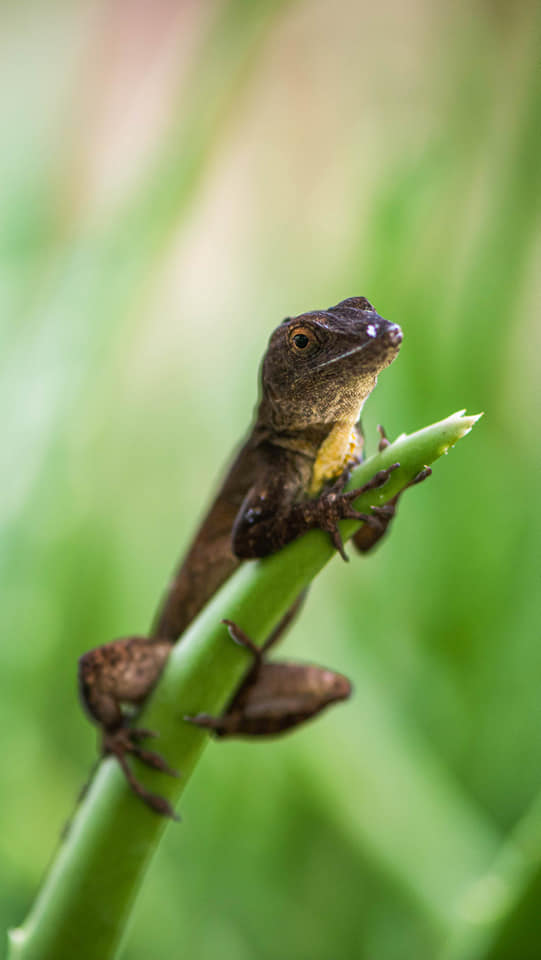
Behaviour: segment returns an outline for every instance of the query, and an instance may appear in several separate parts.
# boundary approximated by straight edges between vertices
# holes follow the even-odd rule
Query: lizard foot
[[[148,750],[140,746],[140,741],[149,737],[157,737],[156,732],[141,728],[121,728],[114,731],[105,731],[103,737],[103,754],[115,756],[133,792],[139,797],[156,813],[178,820],[178,816],[165,798],[151,792],[138,780],[128,764],[126,754],[132,754],[149,767],[175,777],[179,776],[178,772],[169,766],[167,762],[159,753]]]
[[[359,496],[384,485],[393,471],[399,467],[398,462],[385,469],[379,471],[363,486],[347,492],[343,492],[344,481],[342,477],[325,493],[313,504],[317,513],[317,526],[329,533],[334,546],[346,562],[349,558],[345,552],[344,546],[337,522],[344,519],[353,519],[364,522],[367,526],[379,530],[380,522],[378,517],[358,511],[353,507],[353,503]]]

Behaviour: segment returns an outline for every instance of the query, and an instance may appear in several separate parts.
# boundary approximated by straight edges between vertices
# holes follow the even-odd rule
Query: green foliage
[[[7,751],[1,790],[5,925],[21,923],[94,755],[94,736],[76,704],[75,663],[80,652],[115,636],[146,630],[158,597],[230,450],[245,429],[255,397],[255,371],[269,332],[280,317],[361,293],[405,330],[401,354],[368,403],[364,427],[374,450],[377,421],[394,437],[461,406],[487,411],[472,442],[405,501],[391,538],[374,557],[328,566],[284,649],[351,675],[356,698],[296,735],[270,745],[212,744],[182,803],[183,824],[166,831],[122,954],[128,960],[183,953],[205,960],[216,957],[402,960],[403,956],[532,958],[538,954],[538,791],[541,778],[540,713],[538,443],[539,282],[535,266],[541,180],[539,17],[535,5],[419,6],[405,16],[400,5],[234,3],[140,22],[107,7],[92,18],[87,4],[4,11],[0,172],[0,293],[3,432],[1,717]],[[170,70],[152,101],[156,71],[164,60]],[[139,111],[149,138],[145,153],[136,136]],[[147,107],[165,103],[163,126]]]

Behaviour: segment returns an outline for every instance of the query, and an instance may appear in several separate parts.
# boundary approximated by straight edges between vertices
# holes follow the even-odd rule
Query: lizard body
[[[360,458],[363,437],[356,425],[363,405],[376,383],[378,374],[396,358],[402,338],[401,328],[381,318],[364,297],[346,299],[328,310],[314,311],[286,320],[272,333],[262,365],[260,402],[253,427],[234,460],[163,599],[149,637],[122,638],[88,652],[80,660],[79,678],[82,700],[91,718],[104,733],[104,750],[116,754],[134,790],[157,811],[171,813],[165,802],[146,791],[127,767],[125,754],[131,752],[160,769],[169,769],[160,756],[140,748],[138,731],[126,729],[121,703],[142,703],[158,678],[172,646],[199,611],[244,560],[271,554],[310,528],[326,529],[346,560],[337,525],[347,515],[368,521],[360,528],[359,549],[367,551],[381,535],[388,521],[378,527],[373,518],[356,512],[350,504],[360,491],[341,492],[351,466]],[[254,650],[255,664],[222,718],[191,718],[223,735],[275,733],[296,725],[349,693],[349,682],[331,671],[292,664],[262,664],[260,651]],[[265,644],[265,650],[277,640],[296,612],[299,602]],[[230,625],[232,637],[250,647],[250,642],[235,625]]]

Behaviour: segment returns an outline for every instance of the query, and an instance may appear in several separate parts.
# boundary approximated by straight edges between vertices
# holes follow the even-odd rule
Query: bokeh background
[[[393,534],[377,554],[345,565],[335,559],[320,577],[283,650],[348,673],[356,696],[295,735],[272,744],[210,744],[182,802],[183,823],[168,830],[150,870],[122,951],[123,960],[176,956],[295,960],[439,958],[538,958],[541,896],[541,711],[539,441],[541,103],[540,16],[535,2],[352,0],[103,0],[2,5],[0,47],[0,404],[2,423],[0,714],[4,757],[1,787],[4,926],[22,921],[95,754],[95,733],[79,709],[74,678],[78,654],[115,636],[146,631],[160,594],[229,456],[248,424],[256,395],[256,370],[270,332],[283,317],[362,293],[405,331],[401,354],[366,406],[364,424],[373,451],[378,421],[393,435],[418,428],[463,407],[486,416],[423,486],[406,495]]]

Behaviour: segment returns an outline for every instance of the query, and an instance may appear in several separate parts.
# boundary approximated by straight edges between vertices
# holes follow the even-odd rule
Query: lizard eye
[[[304,326],[294,328],[290,335],[290,344],[294,353],[311,353],[314,348],[317,348],[317,337],[310,327]]]

